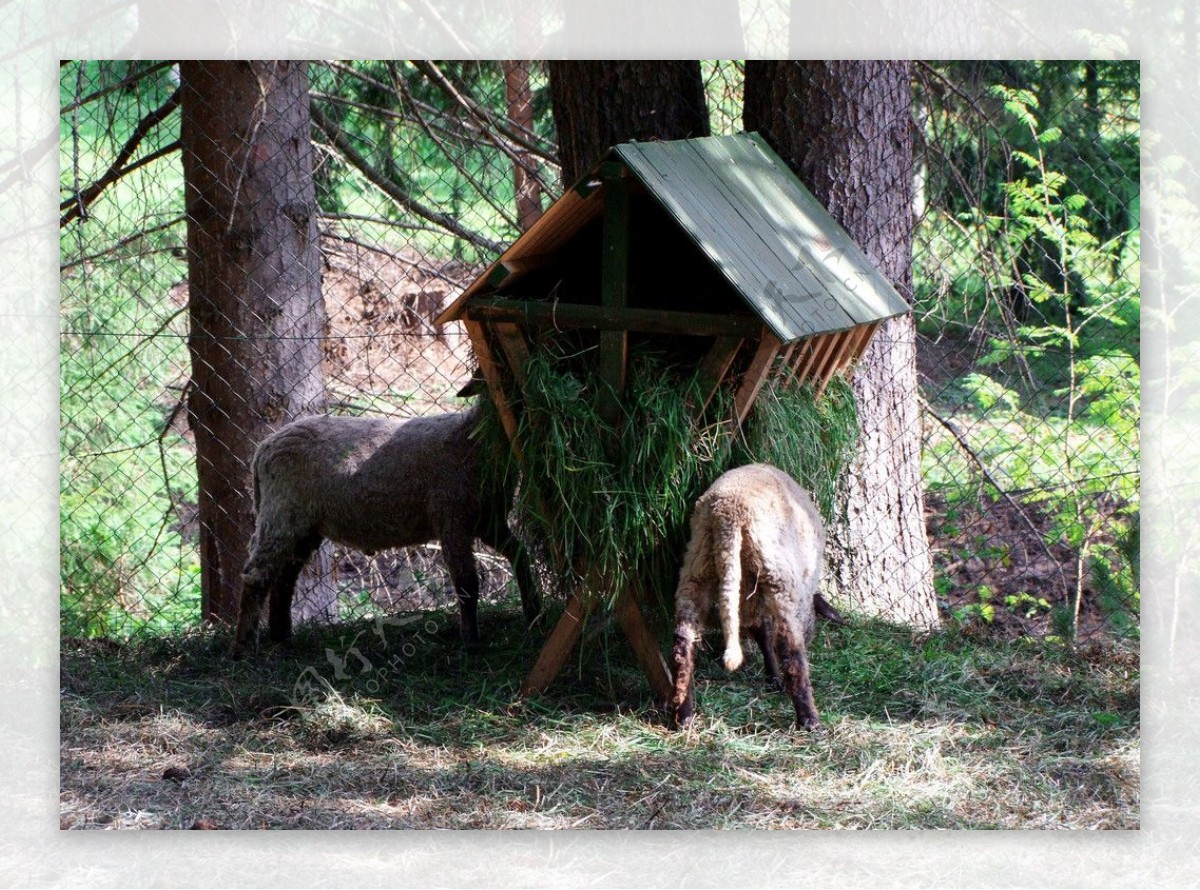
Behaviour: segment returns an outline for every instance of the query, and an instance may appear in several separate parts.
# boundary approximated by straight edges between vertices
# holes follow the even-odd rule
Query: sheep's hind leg
[[[690,724],[694,716],[694,670],[696,653],[703,630],[702,616],[707,612],[712,593],[704,586],[691,581],[684,581],[676,594],[676,626],[672,656],[672,670],[674,686],[671,702],[671,723],[678,728],[685,727]]]
[[[681,625],[676,631],[672,655],[672,668],[674,679],[674,689],[671,701],[671,713],[672,725],[678,728],[686,727],[692,722],[695,710],[693,680],[696,650],[699,643],[699,634],[695,629]]]
[[[783,685],[779,664],[772,642],[774,635],[774,622],[769,618],[764,618],[762,623],[756,624],[750,628],[750,633],[762,652],[767,689],[780,689]]]
[[[305,565],[320,544],[320,537],[303,539],[296,545],[291,555],[283,564],[275,579],[270,591],[268,622],[268,639],[274,644],[288,644],[292,637],[292,604],[297,580]]]
[[[776,652],[782,671],[784,689],[792,699],[795,708],[797,728],[815,730],[821,727],[811,685],[807,648],[802,637],[790,623],[776,622],[774,639]]]
[[[453,536],[441,539],[443,557],[451,577],[455,590],[460,612],[460,630],[464,644],[470,649],[478,648],[480,644],[480,635],[478,623],[478,603],[480,582],[470,539]]]

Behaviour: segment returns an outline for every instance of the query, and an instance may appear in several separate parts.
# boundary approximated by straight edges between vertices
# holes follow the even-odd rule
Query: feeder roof
[[[908,312],[908,305],[857,245],[757,133],[660,142],[633,142],[617,145],[573,188],[568,191],[438,318],[439,323],[458,318],[463,302],[504,277],[506,287],[572,239],[586,224],[603,213],[602,164],[614,161],[622,163],[679,225],[767,327],[785,344],[809,336],[871,323]]]

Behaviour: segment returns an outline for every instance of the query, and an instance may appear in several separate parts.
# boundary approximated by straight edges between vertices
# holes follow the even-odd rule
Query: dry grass
[[[428,614],[377,626],[367,622],[300,637],[294,656],[233,663],[223,658],[224,639],[213,634],[155,641],[120,650],[98,644],[65,645],[62,662],[61,825],[68,828],[1137,828],[1139,823],[1138,669],[1136,652],[1108,643],[1074,652],[1048,644],[975,640],[949,633],[915,645],[906,633],[880,625],[822,629],[814,655],[814,678],[824,726],[817,736],[794,733],[787,699],[766,689],[754,670],[728,676],[714,661],[700,667],[698,725],[688,733],[669,733],[647,701],[646,685],[619,645],[598,644],[546,696],[521,701],[515,690],[536,652],[511,612],[494,611],[483,626],[494,642],[470,662],[460,651],[448,617]]]

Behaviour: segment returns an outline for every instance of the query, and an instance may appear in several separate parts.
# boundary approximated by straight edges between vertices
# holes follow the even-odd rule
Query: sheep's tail
[[[744,657],[740,642],[740,614],[742,530],[738,524],[723,517],[713,516],[718,525],[714,535],[713,554],[718,581],[718,608],[721,625],[725,640],[724,665],[730,671],[737,670],[743,663]]]

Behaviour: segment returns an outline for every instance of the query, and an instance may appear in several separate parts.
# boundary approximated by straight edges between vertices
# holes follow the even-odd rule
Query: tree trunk
[[[536,162],[529,153],[514,146],[513,176],[518,225],[522,232],[528,230],[542,214],[541,185],[537,177]],[[533,132],[533,111],[529,72],[530,60],[509,60],[501,62],[504,75],[506,102],[509,120],[518,131]]]
[[[265,435],[296,416],[325,410],[321,341],[325,327],[312,166],[306,66],[301,61],[203,62],[181,62],[183,160],[189,268],[190,352],[193,378],[187,410],[197,449],[203,617],[208,621],[235,621],[241,593],[241,575],[253,526],[250,466],[255,446]],[[332,591],[319,588],[309,576],[309,592],[324,596],[327,609]]]
[[[907,62],[842,61],[816,62],[747,62],[744,117],[746,130],[759,130],[904,297],[911,300],[911,263],[913,224],[913,163],[910,68]],[[862,433],[860,454],[848,472],[846,519],[831,530],[829,572],[835,595],[853,608],[923,629],[938,625],[938,610],[932,583],[932,563],[925,527],[920,459],[921,435],[915,360],[915,327],[910,314],[882,324],[853,376]]]
[[[631,140],[674,139],[707,136],[711,132],[699,62],[695,60],[673,61],[561,61],[549,63],[552,110],[557,131],[564,189],[572,185],[611,145]]]

